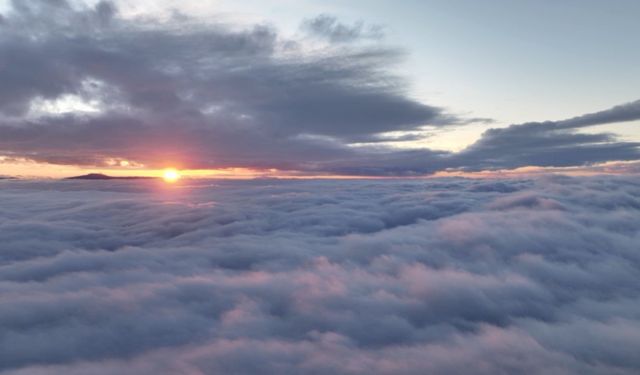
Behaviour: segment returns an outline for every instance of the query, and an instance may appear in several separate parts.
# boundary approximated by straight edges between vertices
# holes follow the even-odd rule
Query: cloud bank
[[[0,373],[4,375],[63,374],[372,374],[468,374],[636,374],[640,369],[637,350],[640,345],[640,182],[639,177],[602,177],[578,178],[547,176],[535,179],[475,180],[456,178],[404,181],[186,181],[169,189],[151,181],[4,181],[0,183]]]
[[[105,0],[92,7],[60,0],[13,0],[11,11],[0,16],[0,156],[60,164],[103,165],[110,160],[126,160],[155,169],[170,164],[193,169],[236,167],[303,171],[312,174],[423,175],[446,169],[472,170],[509,168],[529,165],[550,166],[580,166],[611,160],[640,160],[637,143],[620,141],[610,134],[581,134],[578,130],[587,126],[640,119],[638,101],[565,121],[519,125],[487,131],[477,143],[460,153],[420,148],[392,148],[384,142],[415,141],[428,136],[429,130],[463,125],[484,119],[464,119],[443,108],[411,99],[405,80],[391,73],[404,51],[380,43],[381,28],[358,23],[349,26],[326,14],[303,22],[304,37],[285,37],[270,25],[234,25],[217,21],[205,22],[177,13],[167,19],[121,17],[116,6]]]

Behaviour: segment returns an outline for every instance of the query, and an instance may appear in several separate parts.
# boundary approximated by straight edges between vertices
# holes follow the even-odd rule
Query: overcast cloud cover
[[[621,141],[614,134],[583,134],[584,127],[640,119],[639,101],[561,121],[523,124],[489,130],[474,144],[460,153],[407,146],[403,149],[389,147],[384,141],[415,141],[432,135],[436,130],[491,121],[456,115],[465,108],[446,109],[410,98],[406,78],[391,73],[406,52],[384,40],[384,26],[363,23],[347,24],[325,13],[302,21],[300,35],[284,36],[272,25],[238,25],[221,19],[201,20],[178,13],[162,20],[151,15],[132,19],[123,17],[112,3],[103,1],[92,7],[81,1],[51,0],[12,0],[12,9],[0,18],[0,156],[60,164],[103,165],[108,161],[123,159],[155,168],[170,164],[185,168],[222,168],[226,167],[271,168],[317,173],[368,175],[423,175],[450,168],[468,170],[515,168],[523,166],[579,166],[610,161],[640,159],[638,143]]]
[[[405,181],[187,181],[168,187],[154,181],[0,181],[0,371],[3,375],[62,374],[426,374],[638,374],[640,370],[640,180],[637,176],[580,178],[547,176],[533,179],[471,180],[458,178]]]

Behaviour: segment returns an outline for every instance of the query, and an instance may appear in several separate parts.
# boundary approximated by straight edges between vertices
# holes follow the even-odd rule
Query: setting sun
[[[175,182],[180,179],[181,175],[180,174],[176,169],[170,168],[169,169],[165,169],[163,173],[163,179],[167,182],[171,182],[169,183]]]

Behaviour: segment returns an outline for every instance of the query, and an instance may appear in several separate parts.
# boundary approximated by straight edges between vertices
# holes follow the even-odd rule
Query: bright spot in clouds
[[[175,182],[181,178],[180,174],[176,169],[172,168],[168,168],[164,170],[163,175],[163,179],[167,182],[171,183]]]

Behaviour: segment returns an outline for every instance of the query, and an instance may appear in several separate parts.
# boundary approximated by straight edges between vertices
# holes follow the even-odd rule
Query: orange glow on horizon
[[[264,178],[287,179],[393,179],[397,178],[412,179],[447,177],[489,178],[529,177],[544,174],[558,174],[580,176],[603,174],[637,174],[640,169],[640,162],[635,161],[629,162],[620,161],[603,163],[584,167],[522,167],[513,169],[470,172],[452,170],[442,171],[429,175],[407,177],[357,176],[306,173],[302,171],[271,169],[256,169],[243,167],[210,169],[181,169],[173,168],[161,169],[149,168],[135,162],[127,161],[128,166],[122,166],[121,161],[105,167],[95,166],[62,165],[42,163],[22,158],[11,158],[0,155],[0,177],[11,177],[27,179],[56,178],[70,177],[92,173],[99,173],[117,177],[156,177],[168,182],[175,182],[179,179],[198,179],[202,178],[223,179],[247,179]]]

